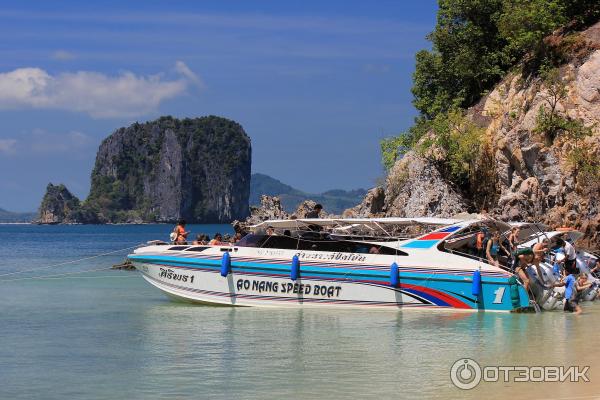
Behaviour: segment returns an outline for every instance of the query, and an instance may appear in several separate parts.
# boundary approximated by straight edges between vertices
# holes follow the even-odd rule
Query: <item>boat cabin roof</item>
[[[261,233],[270,227],[280,232],[284,230],[291,232],[320,232],[330,234],[332,238],[337,238],[341,240],[358,240],[381,244],[392,247],[403,246],[409,246],[423,248],[426,244],[430,247],[457,234],[472,231],[477,231],[483,227],[492,231],[504,232],[511,227],[507,223],[489,218],[480,218],[467,220],[427,217],[420,218],[345,218],[311,219],[267,220],[249,228],[254,233]],[[380,243],[392,240],[398,243]]]
[[[291,219],[279,220],[267,220],[255,225],[251,226],[252,230],[266,229],[267,227],[271,227],[279,229],[294,229],[312,226],[319,226],[325,228],[336,228],[357,226],[368,227],[374,230],[381,230],[382,227],[388,225],[406,226],[417,225],[428,225],[447,226],[456,224],[463,221],[459,219],[451,219],[427,217],[419,218],[393,218],[326,218],[322,219],[316,218]]]

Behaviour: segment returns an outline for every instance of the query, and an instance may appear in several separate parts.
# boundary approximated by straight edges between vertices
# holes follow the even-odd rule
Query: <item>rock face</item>
[[[317,203],[312,200],[306,200],[299,204],[298,207],[294,213],[290,214],[284,210],[279,197],[275,196],[261,195],[261,207],[251,206],[250,208],[251,214],[246,220],[242,221],[235,220],[232,224],[235,231],[246,231],[249,226],[258,224],[266,220],[298,218],[304,218],[309,211],[312,211]],[[328,215],[324,210],[320,213],[321,218],[327,218],[336,217],[333,215]]]
[[[99,148],[91,178],[91,187],[89,197],[71,213],[45,212],[40,221],[47,223],[71,222],[92,223],[123,223],[172,222],[182,218],[190,222],[215,223],[226,223],[249,216],[248,201],[250,185],[251,147],[250,139],[239,124],[221,117],[210,116],[201,118],[180,120],[169,117],[162,117],[157,120],[141,124],[136,123],[126,128],[120,128],[103,141]]]
[[[449,184],[443,178],[434,165],[411,152],[395,164],[390,171],[386,181],[385,187],[377,187],[370,190],[361,204],[344,212],[345,217],[380,217],[384,216],[403,217],[430,216],[449,217],[458,213],[464,212],[468,209],[465,199]]]
[[[544,105],[548,107],[549,90],[540,79],[525,80],[519,73],[508,76],[490,93],[467,112],[472,120],[485,129],[492,150],[497,186],[488,196],[498,200],[489,213],[506,220],[540,221],[553,226],[569,226],[584,231],[590,245],[600,246],[600,183],[580,179],[569,160],[569,154],[574,145],[562,136],[550,141],[535,132],[539,110]],[[430,163],[409,152],[403,159],[398,161],[391,170],[384,187],[372,189],[360,205],[345,211],[346,216],[451,216],[460,211],[482,212],[471,208],[473,203],[468,194],[458,192]],[[565,84],[566,95],[558,101],[557,110],[565,116],[579,120],[592,129],[592,136],[585,138],[584,147],[590,151],[596,161],[594,168],[600,168],[600,72],[600,22],[582,33],[580,37],[585,43],[584,47],[588,50],[583,57],[575,57],[560,69],[560,77]]]
[[[38,216],[35,222],[42,224],[73,223],[77,222],[77,215],[80,205],[79,199],[72,194],[64,185],[54,185],[50,183],[47,187],[46,191],[39,209]]]
[[[86,202],[88,206],[96,210],[101,220],[112,222],[130,222],[139,220],[146,222],[171,222],[183,217],[189,222],[221,223],[247,217],[250,179],[251,153],[250,139],[239,124],[223,118],[211,116],[202,118],[178,120],[168,116],[143,124],[136,123],[127,128],[119,129],[101,143],[92,175],[90,194]]]
[[[546,138],[534,133],[538,113],[542,106],[548,107],[549,89],[539,80],[524,84],[520,75],[508,77],[500,84],[472,110],[474,119],[486,122],[486,132],[494,145],[494,156],[500,197],[494,214],[508,220],[538,220],[553,226],[568,226],[580,229],[585,232],[590,244],[600,245],[600,183],[581,180],[568,159],[574,144],[561,136],[549,143]],[[596,161],[595,167],[600,169],[600,73],[600,22],[580,34],[590,52],[586,57],[574,59],[560,68],[560,78],[565,83],[566,96],[558,101],[557,110],[565,116],[582,121],[584,125],[592,129],[592,136],[585,138],[583,146],[593,154]]]

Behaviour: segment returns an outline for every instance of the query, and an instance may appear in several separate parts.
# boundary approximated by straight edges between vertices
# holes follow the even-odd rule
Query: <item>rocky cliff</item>
[[[415,151],[410,151],[391,168],[384,187],[372,189],[361,204],[344,212],[348,216],[449,216],[464,211],[477,212],[486,211],[505,220],[537,220],[556,226],[568,226],[580,229],[585,232],[590,244],[598,246],[600,242],[600,178],[600,101],[600,22],[577,35],[577,47],[566,63],[561,66],[554,80],[545,80],[539,77],[528,77],[516,72],[511,73],[475,106],[467,110],[466,116],[483,130],[490,160],[487,179],[480,182],[482,191],[477,193],[478,201],[472,191],[464,191],[437,170],[435,163]],[[539,129],[542,106],[547,110],[554,106],[555,113],[565,123],[552,137]],[[587,130],[588,134],[578,136],[560,134],[575,123],[580,124],[579,131]],[[586,155],[585,164],[579,163],[575,157]],[[581,171],[582,164],[587,170]]]
[[[39,209],[37,218],[34,222],[42,224],[73,223],[78,222],[77,213],[80,207],[80,200],[72,194],[64,185],[54,185],[49,183]]]
[[[251,142],[241,126],[233,121],[213,116],[200,118],[179,120],[171,117],[163,117],[147,123],[137,123],[125,128],[120,128],[103,141],[99,148],[91,178],[91,187],[89,197],[69,215],[51,212],[46,214],[54,216],[39,220],[52,222],[115,223],[171,222],[183,217],[189,222],[218,223],[227,223],[235,219],[245,218],[249,213],[248,206],[251,160]]]
[[[305,218],[306,214],[314,209],[314,207],[317,203],[312,200],[305,200],[299,204],[295,212],[291,213],[286,212],[283,207],[280,198],[276,196],[261,195],[260,206],[250,206],[250,214],[248,218],[242,221],[237,220],[232,222],[235,231],[246,231],[249,226],[258,224],[267,220]],[[329,218],[334,216],[327,213],[326,210],[322,210],[320,214],[320,218]]]
[[[201,118],[180,120],[168,117],[142,124],[136,123],[127,128],[120,128],[101,143],[92,175],[91,191],[85,204],[96,211],[102,220],[113,222],[135,221],[168,222],[183,218],[191,222],[220,223],[246,217],[248,213],[248,205],[251,159],[251,141],[240,125],[224,118],[211,116]]]

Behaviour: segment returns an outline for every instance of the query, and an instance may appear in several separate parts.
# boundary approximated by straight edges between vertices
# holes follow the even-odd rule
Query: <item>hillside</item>
[[[11,212],[0,208],[0,223],[27,223],[32,221],[36,217],[36,213],[30,212],[32,213],[24,212],[26,213],[15,212]]]
[[[331,190],[318,194],[307,193],[287,185],[276,179],[264,174],[256,173],[251,175],[250,194],[250,206],[259,206],[261,201],[261,195],[276,196],[280,199],[283,210],[290,213],[297,209],[298,205],[306,200],[312,200],[323,205],[324,209],[329,213],[336,214],[340,214],[347,208],[352,207],[361,202],[366,193],[366,190],[360,189],[349,191],[338,189]]]
[[[505,220],[539,221],[554,226],[568,226],[585,231],[588,244],[599,246],[600,240],[600,79],[600,22],[590,24],[589,14],[597,21],[600,17],[600,6],[595,2],[582,2],[584,19],[570,14],[569,26],[551,31],[540,29],[529,44],[530,52],[521,50],[521,58],[487,91],[476,91],[472,88],[461,92],[461,87],[454,87],[455,93],[470,93],[470,100],[461,96],[463,107],[437,108],[443,95],[443,85],[430,80],[426,92],[418,66],[415,78],[416,102],[424,108],[414,127],[404,134],[382,142],[383,160],[389,171],[385,185],[369,192],[361,205],[345,211],[347,216],[450,216],[460,212],[488,213]],[[473,25],[468,16],[447,20],[438,16],[437,32],[446,29],[447,22],[461,25],[450,32],[450,43],[464,26]],[[458,13],[445,2],[440,13]],[[439,49],[433,46],[440,58],[448,48]],[[537,16],[535,10],[527,16]],[[515,14],[517,20],[523,16]]]

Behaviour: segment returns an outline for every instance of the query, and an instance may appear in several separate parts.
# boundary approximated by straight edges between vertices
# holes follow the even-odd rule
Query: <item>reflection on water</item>
[[[513,396],[517,398],[561,398],[596,395],[600,386],[600,357],[596,337],[600,329],[600,304],[584,304],[585,314],[578,316],[558,312],[539,315],[449,312],[406,311],[402,312],[380,311],[234,308],[200,306],[172,302],[144,281],[136,272],[109,272],[117,278],[94,274],[92,279],[66,279],[39,281],[23,281],[0,285],[0,399],[116,399],[209,398],[213,399],[348,398],[488,398]],[[590,365],[591,383],[565,384],[482,383],[472,391],[461,391],[452,385],[449,374],[452,363],[466,357],[474,359],[481,365]]]
[[[134,273],[123,272],[123,278],[23,283],[2,290],[0,300],[9,306],[2,309],[0,333],[3,384],[0,388],[0,398],[30,398],[46,392],[49,398],[75,397],[80,398],[236,398],[274,399],[288,397],[313,399],[317,397],[337,398],[349,395],[362,398],[420,397],[430,398],[473,397],[514,394],[523,399],[594,393],[594,382],[600,382],[598,352],[593,336],[600,327],[600,305],[589,305],[582,316],[547,313],[541,315],[404,311],[406,312],[236,308],[198,306],[172,302],[144,282]],[[466,357],[473,358],[482,365],[591,365],[591,384],[519,384],[485,383],[465,393],[453,387],[449,378],[449,370],[454,361]]]

